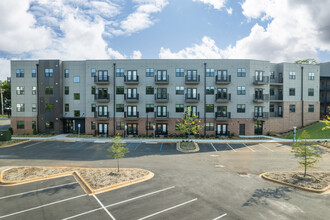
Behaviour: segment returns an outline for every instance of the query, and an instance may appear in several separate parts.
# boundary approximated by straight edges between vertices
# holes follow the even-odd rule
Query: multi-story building
[[[227,135],[231,133],[238,135],[254,135],[265,134],[269,131],[274,132],[282,132],[290,130],[294,126],[301,126],[319,120],[320,110],[319,94],[320,70],[320,65],[304,65],[288,63],[273,64],[268,61],[246,60],[196,59],[174,60],[99,60],[71,61],[49,60],[11,61],[12,89],[12,113],[11,124],[15,133],[31,133],[35,129],[41,133],[53,132],[58,133],[68,133],[76,131],[81,133],[94,134],[108,134],[112,135],[126,131],[127,135],[148,134],[164,135],[178,133],[175,126],[178,120],[182,118],[186,107],[191,106],[191,112],[205,124],[201,135]]]
[[[326,62],[328,63],[324,63],[320,64],[320,110],[321,116],[324,116],[328,114],[330,110],[329,107],[330,109],[330,62]]]

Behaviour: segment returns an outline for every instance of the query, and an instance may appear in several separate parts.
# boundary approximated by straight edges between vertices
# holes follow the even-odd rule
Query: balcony
[[[134,112],[133,114],[133,112],[129,114],[126,112],[124,112],[124,118],[127,120],[138,120],[139,118],[139,112]]]
[[[110,94],[108,93],[106,94],[95,94],[94,97],[95,101],[100,102],[105,102],[103,103],[108,102],[110,101]]]
[[[125,75],[124,78],[124,83],[128,85],[134,85],[139,84],[139,77],[138,75],[134,76],[129,76],[129,77]]]
[[[253,98],[253,102],[258,103],[267,102],[269,99],[269,95],[267,94],[259,94],[261,95],[254,94]]]
[[[190,116],[190,117],[194,118],[198,118],[199,119],[200,118],[200,114],[201,113],[197,112],[193,114],[191,111]],[[186,116],[184,113],[184,118],[186,118]]]
[[[226,85],[231,83],[231,75],[229,75],[225,77],[221,75],[216,75],[215,79],[215,83],[218,85]]]
[[[273,85],[283,85],[283,77],[277,77],[273,78],[270,78],[270,84]]]
[[[283,100],[283,95],[271,95],[270,98],[270,102],[282,102]]]
[[[168,120],[169,118],[169,112],[163,112],[160,114],[159,114],[156,112],[154,112],[154,116],[155,120]]]
[[[222,93],[218,93],[220,94],[215,94],[215,102],[220,103],[227,103],[231,101],[231,94],[229,93],[230,94]]]
[[[159,76],[155,75],[155,84],[161,84],[159,85],[164,84],[162,85],[167,84],[169,83],[169,75],[164,76],[166,77],[162,76],[158,77]]]
[[[216,131],[215,134],[216,137],[229,137],[230,135],[230,131]]]
[[[283,117],[283,112],[270,112],[270,117]]]
[[[109,112],[101,112],[103,113],[95,111],[94,114],[94,118],[100,120],[105,120],[109,119]]]
[[[124,99],[126,102],[130,102],[130,103],[134,102],[138,102],[139,100],[139,94],[136,94],[131,96],[127,96],[127,94],[124,94]]]
[[[104,75],[100,76],[94,76],[94,83],[96,84],[105,85],[110,83],[109,76],[107,75],[102,76]]]
[[[195,96],[190,95],[192,96],[188,96],[187,92],[185,95],[185,102],[190,103],[195,103],[199,102],[200,98],[200,94],[198,94]]]
[[[155,102],[161,103],[165,103],[169,101],[169,95],[168,93],[166,94],[155,94],[154,96],[155,98]]]
[[[228,112],[225,114],[221,112],[215,112],[215,117],[216,121],[227,121],[231,119],[231,112]]]
[[[253,84],[256,85],[264,85],[268,83],[269,83],[269,76],[264,76],[260,78],[259,76],[258,79],[255,75],[253,78]]]
[[[259,121],[264,121],[268,119],[269,117],[269,113],[267,112],[254,112],[253,115],[254,120]]]
[[[186,75],[185,78],[185,83],[188,84],[199,84],[200,82],[200,75]]]

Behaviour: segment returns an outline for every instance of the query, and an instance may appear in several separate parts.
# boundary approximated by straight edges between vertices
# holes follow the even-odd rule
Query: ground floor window
[[[17,129],[24,129],[25,125],[25,122],[23,121],[17,121]]]
[[[106,123],[99,123],[98,126],[98,134],[103,135],[108,135],[108,124]]]
[[[156,126],[156,134],[159,135],[167,135],[168,133],[168,128],[167,130],[168,124],[166,123],[157,123]]]
[[[206,122],[205,128],[206,126],[206,131],[213,131],[214,129],[214,123],[212,122]]]
[[[124,130],[124,122],[122,121],[117,121],[116,124],[116,130]]]
[[[148,121],[146,124],[146,130],[153,130],[154,122],[152,121]]]
[[[95,122],[91,122],[91,130],[95,130],[96,128],[96,123]]]
[[[228,125],[226,124],[217,124],[216,127],[216,135],[219,136],[228,136]]]
[[[136,123],[127,123],[127,135],[138,135],[138,124]]]
[[[308,105],[308,112],[314,112],[314,105]]]
[[[255,121],[254,125],[255,135],[262,135],[263,126],[263,122],[261,121]]]

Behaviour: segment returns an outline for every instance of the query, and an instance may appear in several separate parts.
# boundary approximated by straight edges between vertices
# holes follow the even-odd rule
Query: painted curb
[[[180,148],[180,142],[176,142],[176,147],[178,151],[185,153],[198,152],[200,149],[198,143],[194,142],[196,148],[193,150],[185,150]]]
[[[26,143],[32,140],[26,140],[24,141],[19,142],[4,146],[0,146],[0,148],[5,148],[15,146],[21,144]]]
[[[324,193],[328,191],[329,189],[330,191],[330,185],[320,190],[308,188],[288,183],[278,180],[271,178],[266,176],[266,174],[270,173],[270,172],[267,172],[260,174],[261,177],[269,181],[270,181],[281,184],[292,187],[307,191],[322,194],[320,193]],[[286,173],[284,172],[272,172],[273,173]]]

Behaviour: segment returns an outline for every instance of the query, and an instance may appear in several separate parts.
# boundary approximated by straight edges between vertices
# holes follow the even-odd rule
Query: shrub
[[[75,130],[74,129],[73,134],[77,134],[77,130]]]
[[[49,134],[54,135],[55,135],[55,132],[53,131]]]
[[[235,132],[231,132],[230,135],[230,137],[234,137],[235,136]]]
[[[35,127],[33,130],[33,135],[37,135],[38,133],[37,134],[37,129]]]
[[[267,131],[267,136],[271,136],[271,132],[269,131]]]
[[[12,127],[9,127],[8,129],[11,133],[13,136],[13,131]]]

